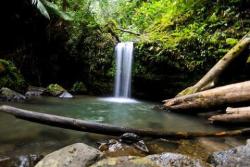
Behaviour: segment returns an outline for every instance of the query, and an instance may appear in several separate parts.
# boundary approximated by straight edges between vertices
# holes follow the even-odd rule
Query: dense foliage
[[[2,36],[0,50],[2,57],[13,61],[30,84],[45,86],[51,83],[58,83],[67,88],[78,89],[79,85],[73,83],[82,83],[86,93],[103,94],[112,93],[112,88],[114,73],[113,49],[116,42],[131,40],[136,42],[135,60],[133,73],[134,77],[134,87],[138,94],[149,90],[139,83],[147,81],[148,85],[159,88],[151,93],[158,97],[161,91],[163,96],[171,93],[167,92],[174,87],[185,87],[199,78],[199,75],[205,72],[249,31],[250,23],[249,24],[250,13],[249,9],[250,1],[230,0],[132,0],[35,0],[30,4],[28,0],[22,2],[13,0],[4,6],[1,15],[5,23],[0,32]],[[11,3],[18,3],[19,7],[12,8]],[[40,1],[44,8],[39,8]],[[18,32],[13,28],[18,26]]]

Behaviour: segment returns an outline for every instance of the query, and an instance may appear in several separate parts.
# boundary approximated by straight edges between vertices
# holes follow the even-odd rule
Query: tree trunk
[[[250,81],[245,81],[247,82],[243,82],[229,85],[216,88],[204,91],[189,95],[178,97],[163,101],[165,102],[164,106],[166,109],[173,110],[183,110],[200,109],[204,109],[216,107],[223,105],[233,104],[243,102],[250,102]]]
[[[180,96],[192,94],[198,92],[209,89],[215,86],[216,82],[221,74],[229,64],[243,52],[250,43],[250,32],[246,35],[223,57],[211,68],[209,72],[208,71],[204,77],[194,85],[185,89],[178,94],[177,96]]]
[[[235,114],[246,113],[250,113],[250,107],[245,107],[235,108],[229,107],[226,109],[226,113],[229,114]]]
[[[67,8],[69,5],[67,1],[68,0],[62,0],[62,8],[64,12],[68,9]]]
[[[229,107],[226,110],[226,114],[223,114],[212,116],[209,118],[209,121],[211,121],[211,123],[250,123],[250,107],[233,108]]]
[[[70,118],[59,116],[49,114],[34,112],[3,105],[4,106],[0,106],[0,111],[13,115],[18,118],[29,121],[47,125],[74,130],[94,133],[107,135],[118,136],[128,132],[131,133],[135,133],[142,137],[162,138],[171,139],[185,139],[197,137],[224,137],[228,136],[249,135],[250,133],[250,128],[248,128],[237,130],[217,132],[168,132],[152,130],[140,129],[129,128],[97,123],[85,121],[77,119]]]

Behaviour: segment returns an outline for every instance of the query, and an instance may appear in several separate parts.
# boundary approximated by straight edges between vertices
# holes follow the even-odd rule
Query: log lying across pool
[[[0,106],[0,112],[2,112],[13,115],[17,118],[51,126],[80,131],[115,136],[119,136],[125,133],[135,133],[142,137],[162,138],[169,139],[186,139],[198,137],[225,137],[229,136],[250,135],[250,128],[248,128],[237,130],[228,131],[214,132],[169,132],[158,130],[153,130],[141,129],[122,127],[111,125],[92,122],[76,119],[60,116],[30,111],[4,105]]]

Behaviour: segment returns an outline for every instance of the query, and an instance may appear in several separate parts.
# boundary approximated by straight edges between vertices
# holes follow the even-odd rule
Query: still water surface
[[[222,129],[216,128],[197,117],[157,111],[154,108],[156,104],[148,102],[130,103],[116,103],[100,100],[99,98],[86,96],[79,96],[73,99],[62,99],[50,97],[38,97],[30,99],[26,102],[22,103],[0,103],[1,104],[7,104],[24,109],[76,118],[95,122],[106,123],[122,126],[138,128],[145,128],[157,130],[178,131],[217,131]],[[46,154],[64,146],[78,142],[82,142],[96,147],[98,142],[112,137],[68,130],[42,125],[21,120],[6,114],[0,113],[0,155],[10,155],[41,154]],[[168,151],[169,144],[165,145],[161,140],[161,144],[156,147],[163,151]],[[150,141],[154,145],[159,144],[159,141]]]

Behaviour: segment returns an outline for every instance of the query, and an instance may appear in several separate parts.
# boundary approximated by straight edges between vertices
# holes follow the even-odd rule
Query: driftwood
[[[209,72],[208,71],[204,77],[194,85],[185,89],[186,90],[181,91],[177,96],[180,96],[187,95],[199,92],[205,90],[209,89],[215,86],[216,82],[221,74],[229,64],[233,61],[249,46],[250,42],[250,32],[246,35],[223,57],[211,68]]]
[[[221,105],[228,105],[236,103],[245,102],[250,102],[250,81],[245,81],[247,82],[244,82],[233,84],[212,89],[200,92],[193,94],[174,98],[163,101],[164,102],[165,102],[164,106],[166,109],[173,110],[185,110],[210,108],[217,107]]]
[[[249,123],[250,125],[250,107],[233,108],[229,107],[228,107],[225,114],[221,114],[213,116],[210,117],[209,120],[212,123]]]
[[[158,131],[142,129],[138,129],[121,127],[105,124],[90,122],[77,119],[70,118],[48,114],[35,112],[30,111],[16,108],[9,106],[4,105],[0,107],[0,111],[9,114],[13,115],[18,118],[29,121],[52,126],[69,129],[80,131],[89,132],[107,135],[118,136],[123,135],[121,134],[129,132],[131,133],[135,133],[142,137],[162,138],[171,139],[185,139],[197,137],[222,137],[231,136],[246,135],[250,135],[250,128],[248,128],[237,130],[217,132],[170,132]]]

